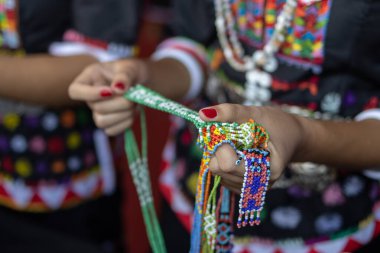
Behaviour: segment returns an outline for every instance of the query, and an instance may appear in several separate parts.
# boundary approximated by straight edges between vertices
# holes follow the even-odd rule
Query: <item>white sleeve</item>
[[[190,85],[189,89],[183,99],[183,100],[188,101],[193,99],[197,97],[200,93],[202,89],[203,85],[205,81],[205,75],[204,73],[207,67],[206,51],[203,46],[196,42],[182,37],[174,37],[164,41],[158,46],[156,51],[152,54],[151,59],[155,61],[160,60],[164,58],[171,58],[176,60],[180,62],[184,65],[188,72],[190,76]]]

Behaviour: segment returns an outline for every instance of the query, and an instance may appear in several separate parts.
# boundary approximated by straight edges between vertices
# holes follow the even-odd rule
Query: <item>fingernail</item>
[[[215,109],[209,108],[205,108],[207,109],[203,109],[201,110],[204,115],[209,118],[215,118],[217,115],[217,111]]]
[[[118,82],[114,85],[117,89],[125,91],[123,90],[125,90],[125,86],[124,83],[120,82]]]
[[[112,92],[108,90],[103,90],[100,92],[100,96],[103,97],[108,97],[112,96]]]

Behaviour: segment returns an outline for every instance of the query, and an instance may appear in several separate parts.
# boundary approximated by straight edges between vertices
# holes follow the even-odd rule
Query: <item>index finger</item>
[[[69,95],[71,99],[89,102],[94,102],[108,98],[112,97],[114,95],[113,92],[110,87],[93,86],[89,86],[82,83],[73,83],[69,88]]]
[[[103,84],[107,82],[106,78],[102,75],[100,71],[96,71],[96,67],[90,66],[83,71],[73,82],[69,87],[68,92],[71,99],[78,100],[89,102],[94,102],[106,98],[113,96],[113,92],[111,88],[106,86],[100,86],[96,84]]]

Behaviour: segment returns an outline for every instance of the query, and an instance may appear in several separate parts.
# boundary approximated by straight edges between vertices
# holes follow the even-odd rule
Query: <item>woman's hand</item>
[[[74,81],[69,88],[69,95],[72,99],[86,102],[93,112],[93,118],[95,123],[99,128],[103,128],[108,135],[113,136],[123,132],[127,128],[131,126],[133,122],[135,107],[133,103],[123,98],[123,94],[128,88],[137,83],[143,82],[147,79],[146,74],[146,67],[143,61],[135,59],[127,59],[112,62],[92,64],[83,71]]]
[[[280,177],[285,167],[293,158],[300,148],[304,133],[300,118],[286,113],[279,109],[271,107],[263,107],[245,106],[234,104],[221,104],[216,106],[202,109],[199,113],[200,117],[206,121],[231,122],[244,123],[251,119],[253,119],[264,127],[269,134],[269,142],[268,147],[271,153],[271,175],[270,182],[272,183]],[[238,166],[234,164],[238,158],[231,146],[227,145],[222,145],[217,151],[210,162],[210,169],[212,173],[222,177],[222,184],[236,193],[240,193],[245,171],[243,162]]]

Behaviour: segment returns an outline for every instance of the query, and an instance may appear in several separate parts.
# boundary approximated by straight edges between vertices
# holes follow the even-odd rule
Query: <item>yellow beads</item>
[[[23,177],[27,177],[31,175],[32,170],[30,162],[26,159],[22,158],[18,160],[17,160],[15,164],[15,168],[18,174]]]
[[[3,124],[7,129],[12,131],[16,129],[19,126],[20,122],[20,116],[14,113],[8,113],[10,114],[6,114],[3,119]]]
[[[67,139],[67,145],[69,149],[74,149],[78,148],[81,142],[81,139],[79,134],[80,133],[74,132],[70,134]]]

